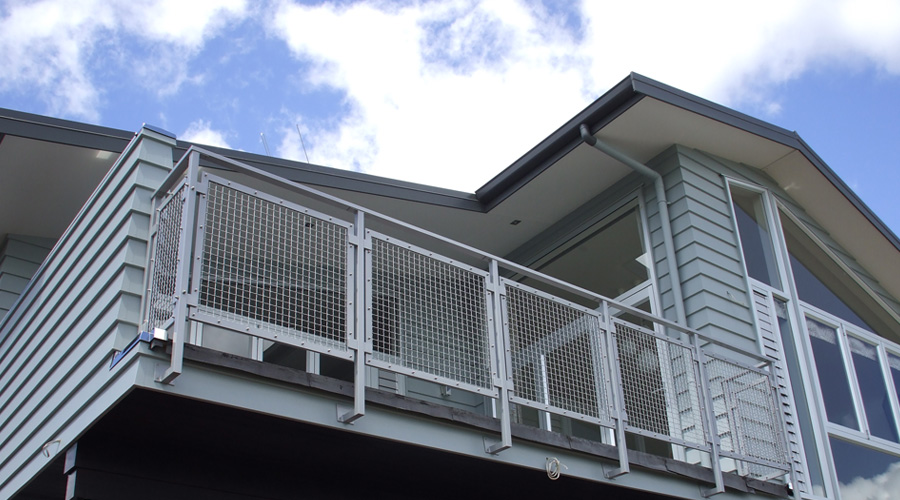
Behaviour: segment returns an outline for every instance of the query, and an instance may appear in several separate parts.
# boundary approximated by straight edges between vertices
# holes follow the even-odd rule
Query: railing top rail
[[[367,218],[375,219],[383,223],[424,236],[435,241],[443,243],[483,261],[496,261],[500,267],[514,273],[546,283],[566,292],[574,294],[601,305],[605,303],[610,307],[632,314],[637,317],[661,325],[667,329],[694,336],[705,342],[724,347],[729,350],[767,364],[771,361],[760,353],[745,350],[705,335],[698,331],[659,316],[654,315],[583,288],[539,272],[525,266],[488,253],[463,243],[389,216],[304,185],[296,183],[246,164],[196,146],[192,145],[181,158],[157,191],[154,196],[164,195],[187,172],[190,156],[194,153],[216,165],[315,199],[339,209],[365,213]]]

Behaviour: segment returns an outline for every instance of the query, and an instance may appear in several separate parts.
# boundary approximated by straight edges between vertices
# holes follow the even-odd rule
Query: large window
[[[649,281],[649,256],[645,244],[640,212],[636,203],[630,203],[614,212],[536,262],[535,268],[544,273],[608,297],[618,297]]]
[[[794,284],[799,299],[819,393],[821,397],[838,489],[843,499],[864,498],[879,498],[872,493],[886,490],[888,484],[900,484],[900,407],[898,403],[898,383],[900,379],[900,346],[892,341],[898,339],[898,325],[882,307],[787,213],[780,214]]]

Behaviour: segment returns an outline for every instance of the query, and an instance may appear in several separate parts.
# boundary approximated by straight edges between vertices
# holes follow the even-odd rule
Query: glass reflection
[[[857,377],[870,434],[896,442],[898,437],[892,412],[891,403],[883,375],[876,346],[849,335],[850,352]]]
[[[900,499],[900,457],[859,446],[831,436],[830,440],[841,496],[845,499]]]
[[[833,328],[810,318],[806,318],[807,327],[812,348],[828,420],[834,423],[855,429],[859,429],[848,379],[846,375],[845,365],[838,342],[837,331]]]
[[[771,235],[768,230],[768,223],[761,195],[751,191],[732,186],[731,190],[733,205],[745,261],[748,273],[751,277],[766,284],[780,289],[774,252]]]
[[[805,453],[808,458],[807,466],[810,477],[810,482],[814,495],[825,496],[825,478],[818,458],[819,454],[813,430],[812,418],[808,407],[805,403],[807,397],[800,371],[797,350],[795,345],[788,313],[787,303],[775,297],[774,301],[778,327],[781,335],[785,358],[791,381],[796,407],[797,423],[801,433]]]

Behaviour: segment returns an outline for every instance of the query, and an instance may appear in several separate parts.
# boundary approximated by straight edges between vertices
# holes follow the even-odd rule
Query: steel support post
[[[604,300],[602,304],[602,323],[607,333],[607,348],[610,358],[611,387],[614,393],[611,398],[613,402],[613,416],[616,421],[616,445],[618,453],[619,467],[605,473],[606,477],[611,479],[629,473],[630,467],[627,450],[625,430],[625,423],[627,419],[620,367],[620,359],[617,345],[614,334],[615,325],[610,316],[608,302]]]
[[[181,233],[178,252],[175,295],[177,299],[174,312],[171,340],[172,341],[170,366],[155,378],[157,382],[169,384],[182,373],[184,347],[188,320],[187,301],[190,284],[188,280],[190,267],[190,256],[193,245],[195,216],[198,200],[195,190],[199,168],[200,152],[193,151],[189,157],[185,183],[186,188],[184,194],[185,198],[180,229]]]
[[[501,442],[485,445],[485,452],[495,454],[512,447],[511,433],[510,402],[510,389],[512,382],[507,373],[507,368],[509,364],[508,324],[504,312],[502,290],[499,273],[499,265],[497,259],[491,259],[490,264],[490,272],[489,295],[491,299],[490,308],[492,312],[488,320],[490,337],[493,341],[491,358],[494,365],[492,371],[495,386],[498,390],[499,406],[499,415],[501,427]]]
[[[368,247],[365,235],[365,213],[357,210],[355,219],[354,230],[349,243],[353,260],[348,267],[352,269],[350,277],[352,297],[348,306],[354,325],[352,334],[347,336],[349,343],[354,352],[354,405],[352,411],[342,412],[342,407],[338,405],[338,421],[350,424],[365,414],[366,369],[366,357],[371,351],[369,343],[369,337],[366,333],[366,277],[365,266]]]
[[[703,424],[708,434],[708,442],[710,446],[710,458],[715,484],[714,488],[701,490],[703,497],[708,497],[725,492],[725,487],[720,458],[720,440],[718,434],[712,397],[709,387],[706,366],[706,359],[700,344],[699,336],[692,334],[692,341],[695,354],[696,371],[701,387],[701,394],[700,401]]]

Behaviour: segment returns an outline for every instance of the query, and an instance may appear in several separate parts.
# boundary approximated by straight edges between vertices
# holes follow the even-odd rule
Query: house
[[[0,109],[0,499],[246,499],[537,495],[636,498],[862,498],[868,488],[887,488],[900,478],[900,241],[796,134],[633,73],[482,187],[468,194],[240,152],[192,145],[149,125],[134,133]]]

